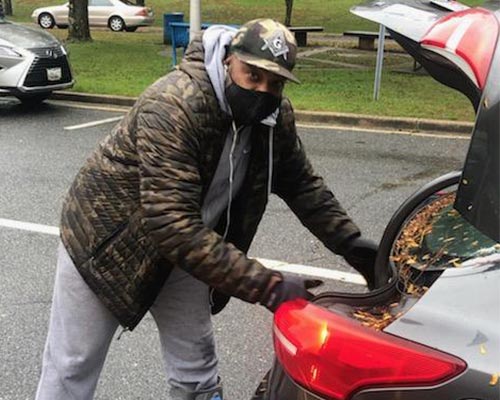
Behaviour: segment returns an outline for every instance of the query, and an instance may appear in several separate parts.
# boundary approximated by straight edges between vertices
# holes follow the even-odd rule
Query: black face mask
[[[262,92],[246,89],[231,81],[226,87],[225,94],[233,115],[234,120],[237,126],[246,125],[251,125],[259,122],[274,112],[279,106],[281,102],[281,98],[266,92]]]

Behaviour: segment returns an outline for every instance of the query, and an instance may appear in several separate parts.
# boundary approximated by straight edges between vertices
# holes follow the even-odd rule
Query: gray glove
[[[378,249],[378,245],[374,242],[361,236],[352,239],[347,243],[344,251],[342,254],[346,261],[362,275],[366,281],[369,289],[371,290],[375,288],[375,262]]]
[[[283,279],[275,285],[266,301],[262,303],[267,309],[274,313],[283,302],[301,298],[308,300],[313,298],[315,295],[307,290],[322,285],[324,281],[312,279],[305,279],[298,276],[297,275],[281,274]]]

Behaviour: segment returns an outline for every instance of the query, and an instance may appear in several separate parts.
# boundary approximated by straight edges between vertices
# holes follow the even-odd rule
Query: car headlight
[[[17,57],[15,58],[23,57],[22,54],[19,53],[12,48],[10,47],[4,46],[0,46],[0,57]]]

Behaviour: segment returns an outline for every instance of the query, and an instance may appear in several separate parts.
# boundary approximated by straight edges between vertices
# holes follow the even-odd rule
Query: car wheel
[[[134,32],[139,28],[136,26],[132,27],[126,27],[125,30],[127,32]]]
[[[38,18],[38,22],[41,27],[45,29],[50,29],[54,27],[55,23],[55,21],[52,15],[48,13],[42,13]]]
[[[51,94],[51,92],[45,92],[43,93],[33,94],[17,95],[16,97],[21,101],[24,106],[34,106],[39,104],[48,98]]]
[[[117,32],[121,31],[126,27],[122,18],[117,16],[114,16],[110,18],[108,23],[109,27],[112,31]]]

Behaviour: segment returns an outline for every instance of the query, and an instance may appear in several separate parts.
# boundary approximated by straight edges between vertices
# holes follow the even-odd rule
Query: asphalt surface
[[[312,163],[359,225],[366,236],[378,240],[391,216],[401,203],[421,185],[442,174],[461,167],[468,145],[463,136],[453,136],[344,130],[301,126],[299,131]],[[23,109],[13,100],[0,98],[0,219],[28,222],[54,227],[58,225],[61,201],[71,181],[88,154],[111,128],[115,122],[71,130],[64,128],[121,116],[123,112],[71,107],[55,102],[41,106],[36,111]],[[0,226],[0,400],[32,399],[35,393],[46,332],[53,282],[57,236]],[[214,318],[221,372],[228,400],[247,400],[272,362],[271,315],[261,307],[233,300],[223,313]],[[152,319],[147,317],[134,332],[124,334],[119,341],[114,339],[97,391],[96,399],[168,399],[157,336]],[[251,256],[344,271],[353,272],[340,258],[329,253],[297,220],[282,201],[273,196],[250,251]],[[363,291],[364,286],[328,281],[322,290]]]

